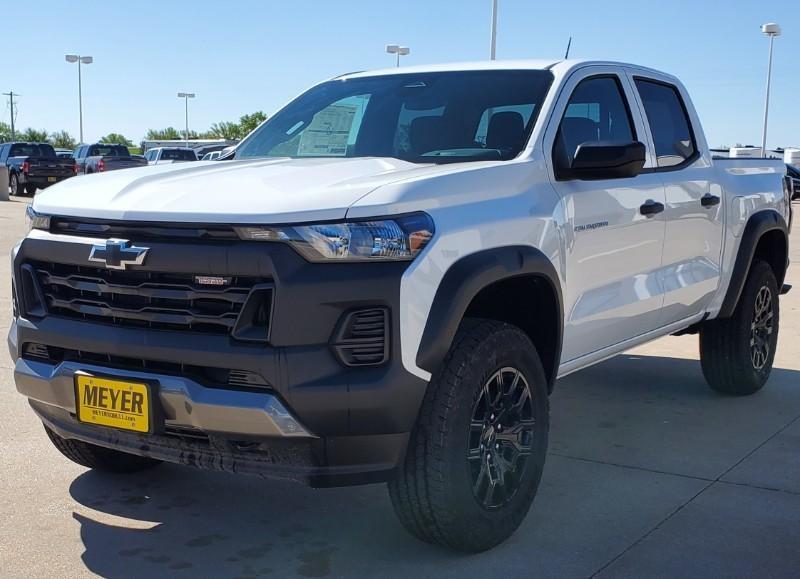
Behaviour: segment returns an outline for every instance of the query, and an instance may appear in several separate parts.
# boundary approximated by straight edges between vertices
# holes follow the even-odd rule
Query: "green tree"
[[[0,142],[6,142],[11,140],[11,130],[10,125],[0,121]]]
[[[122,135],[117,133],[109,133],[100,139],[100,142],[106,144],[115,144],[122,145],[128,147],[133,147],[133,142]]]
[[[146,140],[179,140],[183,138],[179,131],[172,127],[167,127],[169,128],[159,130],[149,129],[146,135]]]
[[[45,130],[38,130],[31,128],[27,128],[25,131],[19,134],[18,139],[22,141],[33,142],[49,142],[48,137],[48,132]]]
[[[50,141],[53,146],[57,148],[70,149],[74,149],[77,145],[76,140],[66,131],[62,130],[62,131],[55,132],[50,135]]]
[[[242,137],[242,129],[237,123],[231,122],[225,122],[223,121],[212,125],[208,133],[213,138],[224,139],[228,140],[233,139],[238,139]]]
[[[241,116],[239,121],[240,133],[240,138],[244,137],[257,127],[260,123],[267,119],[267,115],[261,111],[257,111],[251,114]]]

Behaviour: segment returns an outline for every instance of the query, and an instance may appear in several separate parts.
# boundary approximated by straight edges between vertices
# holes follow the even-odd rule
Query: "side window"
[[[658,167],[670,167],[678,165],[693,157],[697,150],[686,109],[677,89],[673,86],[637,78],[635,82],[643,103],[653,138]]]
[[[585,79],[578,84],[571,95],[557,134],[553,152],[555,168],[569,167],[580,144],[587,142],[609,141],[628,142],[636,140],[635,132],[624,93],[618,79],[610,75]]]

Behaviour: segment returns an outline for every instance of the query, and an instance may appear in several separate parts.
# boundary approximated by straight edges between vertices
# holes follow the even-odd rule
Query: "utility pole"
[[[490,59],[495,61],[496,57],[496,46],[497,26],[497,22],[498,0],[493,0],[492,5],[491,37],[490,40]]]
[[[9,97],[10,107],[10,115],[11,123],[10,121],[11,135],[11,141],[15,140],[15,118],[14,97],[20,95],[11,91],[8,93],[3,93],[3,95]]]

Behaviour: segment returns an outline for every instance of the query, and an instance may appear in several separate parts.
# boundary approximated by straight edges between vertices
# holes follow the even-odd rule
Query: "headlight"
[[[335,261],[381,261],[412,260],[427,245],[434,233],[434,223],[426,213],[416,213],[388,219],[289,226],[246,226],[237,228],[238,235],[243,239],[259,241],[282,241],[291,244],[307,259],[314,262]]]
[[[50,230],[50,215],[43,215],[38,213],[33,210],[31,205],[29,204],[26,209],[26,219],[27,231],[34,229]]]

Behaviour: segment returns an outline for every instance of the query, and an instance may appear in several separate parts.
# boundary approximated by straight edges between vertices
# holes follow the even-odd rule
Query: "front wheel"
[[[777,344],[779,321],[779,294],[775,275],[769,264],[761,259],[753,262],[738,303],[730,318],[710,321],[703,325],[700,332],[700,355],[703,374],[710,387],[717,392],[733,395],[750,395],[761,389],[766,382],[772,369]]]
[[[525,333],[515,326],[495,321],[468,319],[463,323],[443,364],[429,385],[416,427],[412,433],[405,461],[397,478],[388,485],[394,509],[406,529],[419,539],[465,552],[480,552],[499,544],[513,534],[526,516],[539,485],[545,460],[549,427],[549,410],[547,380],[535,348]]]

